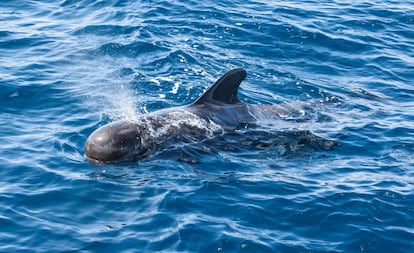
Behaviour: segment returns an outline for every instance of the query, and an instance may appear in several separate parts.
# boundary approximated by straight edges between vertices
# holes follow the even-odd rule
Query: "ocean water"
[[[63,0],[55,1],[1,0],[0,8],[0,252],[414,252],[414,3],[410,1],[282,1],[260,0],[234,1],[129,0],[121,1]],[[294,103],[335,98],[337,102],[314,108],[319,116],[307,121],[277,121],[224,133],[214,137],[188,143],[175,143],[144,160],[101,165],[92,164],[85,159],[83,149],[86,138],[98,127],[117,119],[130,119],[154,110],[191,103],[222,74],[234,67],[246,68],[248,76],[241,86],[240,97],[244,102],[256,104]],[[321,146],[319,140],[334,144]]]

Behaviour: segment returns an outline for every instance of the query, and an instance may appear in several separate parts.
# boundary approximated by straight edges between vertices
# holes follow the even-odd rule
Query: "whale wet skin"
[[[86,142],[85,147],[85,154],[87,158],[97,161],[104,162],[132,160],[144,158],[168,141],[181,138],[192,139],[200,138],[200,136],[211,137],[222,131],[222,128],[214,123],[203,119],[192,113],[184,110],[166,111],[160,114],[150,114],[135,121],[126,121],[120,120],[103,126],[92,133]]]
[[[111,162],[143,159],[155,151],[163,147],[170,141],[185,139],[197,140],[201,138],[209,138],[227,131],[235,130],[242,125],[252,124],[260,120],[279,119],[286,120],[304,118],[306,114],[304,110],[306,106],[274,105],[253,105],[244,103],[239,100],[237,94],[240,83],[245,79],[247,72],[243,69],[238,68],[229,71],[214,83],[203,95],[190,105],[170,108],[157,111],[144,115],[135,121],[122,120],[113,122],[103,126],[94,131],[88,138],[85,144],[85,156],[89,159],[100,162]]]

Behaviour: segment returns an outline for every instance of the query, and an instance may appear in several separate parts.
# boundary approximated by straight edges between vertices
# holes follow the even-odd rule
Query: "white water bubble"
[[[171,91],[172,94],[177,94],[179,88],[181,83],[179,82],[175,82],[173,87]]]

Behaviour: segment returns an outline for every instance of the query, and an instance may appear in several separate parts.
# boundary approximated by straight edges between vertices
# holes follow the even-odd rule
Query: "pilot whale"
[[[241,83],[246,77],[247,73],[244,69],[238,68],[229,71],[221,77],[194,102],[188,105],[164,109],[145,114],[133,121],[121,120],[110,123],[97,129],[87,138],[84,149],[85,155],[88,159],[99,162],[111,162],[142,159],[164,146],[181,138],[196,140],[205,137],[212,137],[225,131],[230,131],[242,127],[246,127],[261,120],[278,119],[286,120],[306,118],[306,109],[310,107],[305,104],[301,106],[285,104],[263,105],[255,105],[242,102],[238,97],[238,90]]]

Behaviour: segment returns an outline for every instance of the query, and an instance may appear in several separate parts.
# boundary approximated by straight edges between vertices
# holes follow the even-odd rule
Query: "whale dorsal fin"
[[[237,68],[231,70],[226,73],[215,82],[204,94],[193,103],[195,105],[207,103],[214,103],[235,104],[241,102],[238,98],[237,94],[240,83],[244,80],[247,74],[245,70],[241,68]]]

